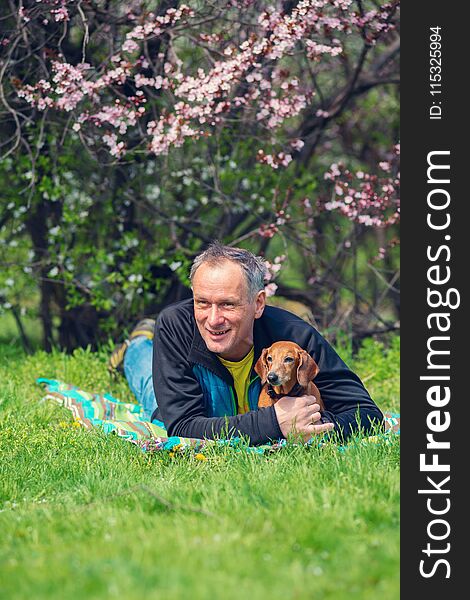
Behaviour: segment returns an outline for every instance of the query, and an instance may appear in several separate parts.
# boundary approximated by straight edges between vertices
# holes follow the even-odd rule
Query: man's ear
[[[266,304],[266,294],[265,290],[260,290],[262,291],[259,291],[256,297],[255,319],[257,319],[261,317],[264,311]]]
[[[302,387],[306,388],[309,382],[312,381],[319,371],[319,368],[317,364],[314,360],[306,351],[302,350],[299,354],[299,365],[297,369],[297,381]]]
[[[266,358],[268,351],[267,347],[262,351],[261,355],[256,363],[255,367],[255,371],[260,377],[262,386],[267,380],[268,368],[266,362]]]

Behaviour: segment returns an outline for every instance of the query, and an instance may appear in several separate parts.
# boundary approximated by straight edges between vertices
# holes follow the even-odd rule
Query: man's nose
[[[212,305],[210,311],[208,319],[209,324],[211,325],[215,325],[219,323],[223,320],[223,316],[222,313],[217,305]]]

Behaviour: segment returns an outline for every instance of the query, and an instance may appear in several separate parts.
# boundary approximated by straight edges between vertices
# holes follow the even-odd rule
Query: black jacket
[[[254,445],[283,438],[273,406],[238,415],[229,409],[218,414],[211,400],[222,388],[233,395],[233,378],[214,353],[208,350],[195,322],[192,298],[169,306],[161,312],[156,322],[153,357],[153,383],[158,406],[152,417],[164,423],[169,435],[194,438],[226,437],[230,435],[242,435],[250,438],[250,443]],[[266,306],[263,315],[254,322],[254,366],[263,349],[280,340],[293,341],[309,352],[321,369],[314,381],[320,391],[326,410],[322,415],[323,421],[335,422],[335,429],[346,438],[358,428],[358,414],[361,427],[366,431],[370,428],[372,420],[382,422],[383,416],[358,377],[344,363],[326,340],[308,323],[290,312],[276,307]],[[259,379],[252,370],[252,384],[256,380],[260,390]]]

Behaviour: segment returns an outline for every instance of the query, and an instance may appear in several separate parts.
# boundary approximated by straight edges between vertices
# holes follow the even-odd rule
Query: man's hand
[[[315,435],[317,435],[331,430],[335,427],[333,423],[321,423],[320,407],[317,403],[315,397],[310,395],[305,395],[298,397],[292,397],[286,396],[277,401],[274,406],[279,426],[285,438],[291,433],[300,434],[306,442]]]

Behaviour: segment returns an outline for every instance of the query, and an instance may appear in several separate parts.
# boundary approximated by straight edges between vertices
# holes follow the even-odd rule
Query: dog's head
[[[255,366],[256,373],[260,376],[262,385],[267,381],[274,386],[283,386],[288,389],[292,389],[297,381],[305,389],[310,381],[312,381],[319,371],[319,367],[311,356],[297,344],[289,341],[280,341],[275,343],[268,348],[263,349],[262,353]]]

